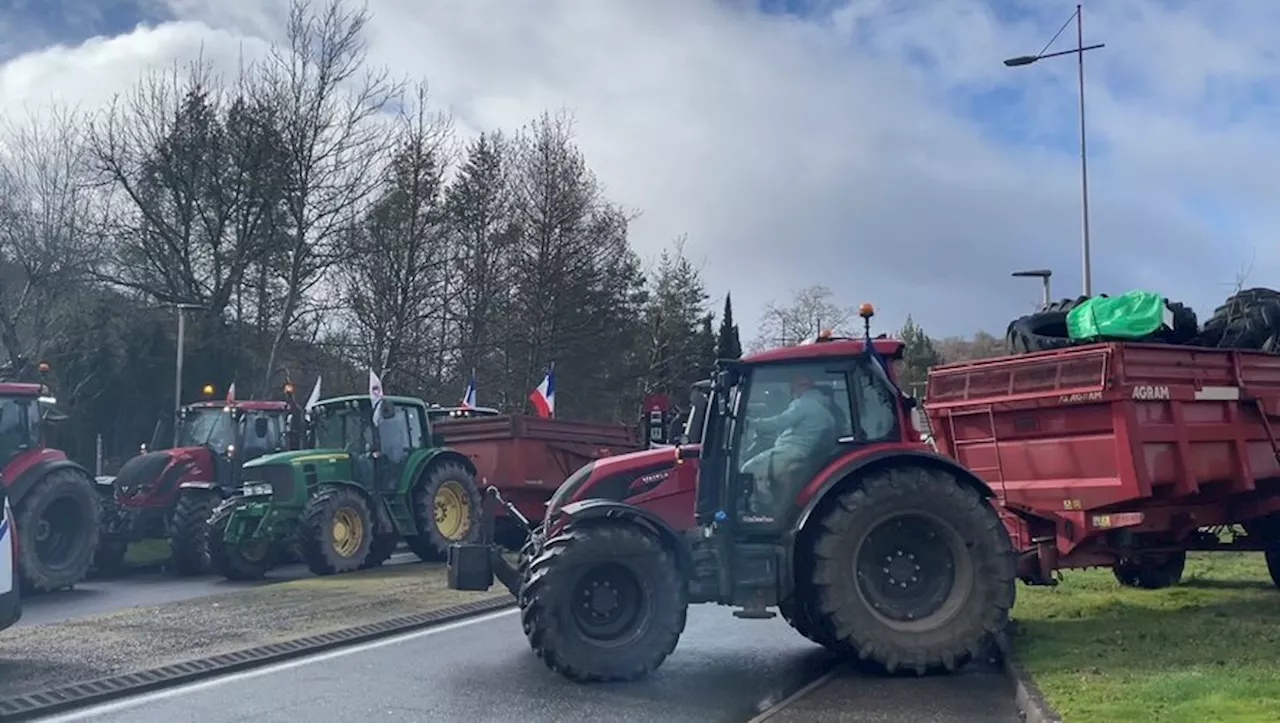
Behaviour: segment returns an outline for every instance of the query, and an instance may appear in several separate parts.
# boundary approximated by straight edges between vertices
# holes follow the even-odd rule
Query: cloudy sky
[[[847,302],[875,301],[887,327],[910,313],[934,335],[997,331],[1037,299],[1037,281],[1009,278],[1019,268],[1051,267],[1058,296],[1075,295],[1080,287],[1080,211],[1075,64],[1070,56],[1009,70],[1002,58],[1038,52],[1074,11],[1074,1],[1034,0],[372,0],[371,59],[401,74],[424,78],[462,132],[519,126],[546,109],[566,108],[577,117],[580,144],[615,200],[644,213],[632,229],[636,247],[649,258],[679,234],[689,234],[688,251],[703,262],[712,293],[732,291],[744,333],[750,336],[762,305],[809,284],[827,284]],[[1142,287],[1186,301],[1207,317],[1246,267],[1252,285],[1280,285],[1278,140],[1280,3],[1251,0],[1109,0],[1085,6],[1085,42],[1108,45],[1086,56],[1094,290],[1115,293]],[[282,0],[0,0],[0,101],[12,113],[57,99],[92,107],[128,87],[144,69],[200,54],[233,67],[237,57],[279,37]],[[1075,38],[1069,29],[1051,50],[1068,48]]]

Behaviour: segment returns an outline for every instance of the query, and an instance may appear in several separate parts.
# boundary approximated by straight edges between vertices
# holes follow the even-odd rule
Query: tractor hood
[[[213,460],[211,451],[204,447],[182,447],[149,452],[133,457],[122,466],[114,478],[113,484],[118,493],[129,496],[159,484],[164,477],[184,473],[189,479],[210,480],[213,476]]]
[[[344,450],[336,449],[314,449],[310,450],[293,450],[267,454],[244,463],[243,467],[245,470],[272,465],[311,463],[315,464],[326,463],[350,463],[350,454]]]
[[[588,463],[575,472],[562,483],[547,504],[547,519],[565,505],[578,499],[599,498],[622,500],[632,495],[635,490],[633,486],[637,479],[675,467],[678,454],[681,459],[697,458],[701,445],[664,446],[663,447],[600,458]]]

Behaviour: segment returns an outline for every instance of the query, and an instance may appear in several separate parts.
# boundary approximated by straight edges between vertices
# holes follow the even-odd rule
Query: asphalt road
[[[91,580],[78,584],[73,589],[23,597],[23,615],[16,627],[48,624],[79,617],[103,614],[130,607],[162,604],[312,576],[304,565],[294,564],[274,569],[263,581],[233,582],[219,576],[179,577],[169,572],[142,572],[109,579]],[[396,553],[386,565],[418,561],[416,557],[409,553]]]
[[[235,721],[321,723],[373,719],[381,721],[569,722],[671,723],[675,721],[743,723],[837,667],[826,652],[798,636],[780,620],[738,621],[727,608],[701,606],[691,609],[688,627],[674,655],[649,679],[631,684],[576,685],[548,671],[529,649],[515,611],[505,611],[404,636],[340,650],[84,710],[48,720],[108,723],[231,723]],[[920,678],[837,676],[817,692],[836,693],[841,710],[812,710],[800,720],[955,722],[1017,720],[1009,686],[996,670],[975,665],[960,675]]]

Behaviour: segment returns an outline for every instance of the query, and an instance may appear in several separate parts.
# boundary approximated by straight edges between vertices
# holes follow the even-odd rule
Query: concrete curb
[[[331,632],[204,657],[152,669],[133,672],[0,699],[0,722],[27,720],[189,683],[217,676],[431,627],[513,607],[517,602],[509,596],[503,595],[409,616],[349,627]]]
[[[1060,715],[1052,709],[1031,677],[1016,659],[1007,633],[999,635],[997,643],[1001,669],[1014,685],[1016,703],[1021,719],[1027,723],[1063,723]]]

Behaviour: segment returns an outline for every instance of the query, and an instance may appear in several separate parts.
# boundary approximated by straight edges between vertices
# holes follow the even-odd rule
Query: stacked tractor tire
[[[1172,320],[1171,327],[1164,327],[1145,337],[1126,341],[1151,342],[1203,347],[1248,349],[1280,354],[1280,291],[1264,288],[1253,288],[1240,291],[1227,298],[1201,326],[1194,311],[1182,303],[1166,301]],[[1058,349],[1098,341],[1111,340],[1106,338],[1085,340],[1073,339],[1068,335],[1067,318],[1070,311],[1090,298],[1083,296],[1073,299],[1065,299],[1045,305],[1033,313],[1015,320],[1009,324],[1006,335],[1006,345],[1010,353],[1026,353]]]

